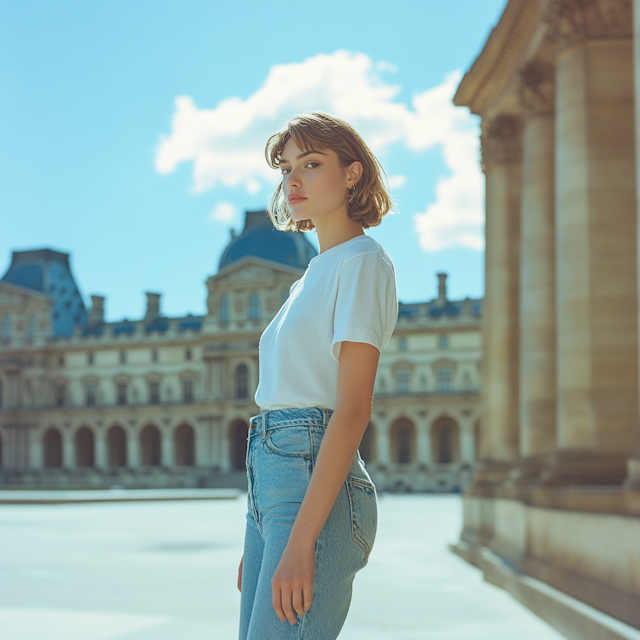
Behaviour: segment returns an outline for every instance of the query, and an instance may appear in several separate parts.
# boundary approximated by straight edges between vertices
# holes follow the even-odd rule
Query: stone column
[[[167,467],[175,467],[174,448],[174,430],[172,426],[161,429],[161,465]]]
[[[519,410],[520,432],[520,462],[511,480],[519,484],[535,479],[556,450],[556,381],[555,310],[554,151],[554,68],[543,61],[530,61],[519,70],[519,98],[524,113],[521,222],[520,237],[520,406]]]
[[[62,440],[62,457],[63,467],[67,469],[75,468],[76,464],[74,434],[75,430],[67,427],[61,432]]]
[[[99,469],[104,469],[108,467],[106,435],[104,428],[100,428],[95,432],[95,466]]]
[[[424,465],[426,466],[431,464],[431,442],[429,426],[425,417],[417,422],[416,426],[417,428],[417,451],[416,462],[420,465]]]
[[[521,120],[515,116],[501,115],[483,124],[482,143],[483,167],[486,177],[486,225],[485,290],[482,324],[483,354],[482,375],[482,416],[483,432],[481,457],[469,493],[489,493],[506,478],[518,456],[519,372],[519,253],[521,186]]]
[[[634,85],[635,107],[635,120],[636,124],[635,131],[636,159],[636,182],[637,202],[640,206],[640,0],[634,0],[633,11],[634,58]],[[633,456],[628,460],[627,467],[628,471],[626,483],[630,486],[634,486],[640,488],[640,445]],[[638,237],[636,253],[640,250],[640,223],[638,226]],[[637,219],[640,219],[640,207],[637,210]],[[640,314],[639,312],[638,323],[640,326]],[[640,275],[638,280],[640,288]]]
[[[379,419],[376,422],[375,447],[376,446],[375,458],[377,465],[383,465],[388,470],[390,466],[390,444],[389,425],[383,419]]]
[[[619,484],[626,474],[626,461],[637,444],[636,428],[639,413],[638,362],[635,150],[631,0],[621,0],[611,12],[608,1],[551,0],[545,15],[549,36],[556,46],[556,230],[558,454],[542,478],[552,484]]]
[[[140,430],[136,427],[127,428],[127,466],[131,468],[138,468],[141,466],[140,449]]]

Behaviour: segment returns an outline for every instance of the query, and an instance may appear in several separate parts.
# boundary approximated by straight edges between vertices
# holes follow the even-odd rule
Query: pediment
[[[0,281],[0,307],[13,307],[25,305],[35,301],[43,303],[51,302],[51,298],[47,295],[37,291],[9,283]]]
[[[293,276],[299,278],[304,270],[298,268],[285,265],[275,262],[252,256],[248,256],[226,267],[211,278],[217,283],[242,282],[253,282],[263,280],[270,281],[277,277],[285,276],[289,277]]]

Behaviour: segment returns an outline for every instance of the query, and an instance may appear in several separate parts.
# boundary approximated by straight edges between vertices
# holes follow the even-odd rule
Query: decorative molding
[[[520,117],[505,114],[501,114],[488,122],[484,127],[481,135],[482,163],[483,171],[488,166],[513,162],[521,159],[522,147],[522,121]]]
[[[519,81],[518,92],[521,105],[525,115],[539,115],[552,113],[554,109],[555,95],[555,70],[552,65],[538,60],[528,62],[519,69],[518,73]]]
[[[547,37],[552,43],[560,47],[564,47],[594,38],[631,38],[633,21],[632,0],[551,0],[542,17],[548,28]]]

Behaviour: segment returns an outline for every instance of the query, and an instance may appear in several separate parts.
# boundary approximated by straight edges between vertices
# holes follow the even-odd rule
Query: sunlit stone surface
[[[64,505],[13,505],[0,507],[0,637],[4,640],[166,640],[234,639],[237,635],[237,619],[240,597],[235,587],[237,567],[242,552],[245,499],[232,500]],[[507,593],[483,582],[479,572],[450,553],[446,545],[459,537],[461,505],[457,495],[381,495],[378,537],[368,566],[356,578],[352,607],[340,640],[515,640],[561,640],[561,636],[513,600]]]

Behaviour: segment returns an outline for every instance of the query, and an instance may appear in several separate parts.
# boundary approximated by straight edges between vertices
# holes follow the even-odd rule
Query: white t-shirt
[[[289,297],[263,333],[259,343],[259,385],[255,395],[256,404],[263,410],[314,407],[336,409],[338,361],[342,341],[372,343],[380,352],[386,346],[395,327],[398,311],[394,265],[391,258],[381,245],[372,238],[363,234],[330,248],[311,259],[303,276],[291,286]]]

